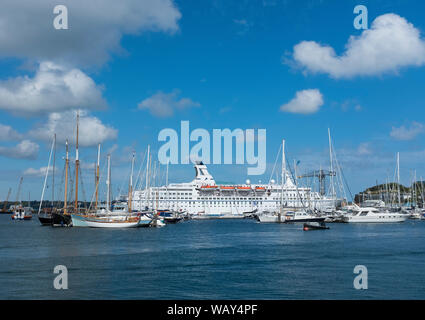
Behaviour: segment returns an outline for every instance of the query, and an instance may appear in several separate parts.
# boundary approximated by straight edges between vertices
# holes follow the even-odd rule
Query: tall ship
[[[232,185],[228,184],[217,184],[204,163],[199,161],[194,163],[195,177],[191,182],[183,183],[175,183],[159,186],[147,187],[143,190],[134,190],[133,207],[137,210],[142,210],[146,208],[154,208],[160,210],[171,210],[179,212],[184,212],[193,217],[202,218],[242,218],[252,213],[277,210],[282,207],[295,208],[301,208],[324,211],[334,210],[343,201],[333,196],[328,196],[313,190],[309,187],[299,187],[284,166],[285,162],[284,151],[282,151],[282,167],[280,184],[271,179],[268,184],[253,184],[248,180],[243,184]]]

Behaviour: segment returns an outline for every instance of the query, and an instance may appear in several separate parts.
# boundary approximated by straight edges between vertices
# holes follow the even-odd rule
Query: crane
[[[6,212],[6,209],[8,202],[11,192],[11,190],[13,189],[9,188],[7,196],[4,202],[4,206],[3,207],[2,212]]]
[[[320,194],[325,196],[326,190],[325,182],[326,176],[335,176],[337,172],[333,171],[332,171],[320,169],[321,170],[315,170],[306,174],[297,177],[300,178],[317,177],[319,181],[320,190]]]

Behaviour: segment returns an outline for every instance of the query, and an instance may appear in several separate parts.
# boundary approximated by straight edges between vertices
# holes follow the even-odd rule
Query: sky
[[[395,179],[396,153],[400,151],[400,174],[403,185],[410,185],[415,171],[418,180],[425,175],[425,111],[423,107],[425,99],[425,4],[421,1],[357,1],[223,0],[187,1],[175,0],[81,1],[60,1],[67,9],[68,29],[54,29],[56,1],[3,0],[0,16],[0,201],[12,187],[11,199],[15,201],[19,178],[24,177],[20,198],[40,199],[53,136],[57,136],[56,159],[56,192],[60,193],[63,177],[65,140],[70,139],[71,157],[75,157],[74,146],[76,109],[80,110],[80,151],[86,199],[90,199],[93,188],[93,164],[96,160],[97,143],[101,143],[101,168],[105,167],[106,154],[111,153],[114,194],[128,183],[131,154],[136,152],[136,169],[140,166],[149,144],[155,161],[162,142],[158,141],[158,133],[166,127],[180,131],[181,121],[189,121],[190,129],[267,129],[267,170],[263,175],[247,176],[247,164],[209,165],[210,171],[218,182],[242,183],[248,178],[253,182],[268,181],[282,140],[286,140],[286,155],[289,163],[298,162],[298,173],[329,167],[328,128],[331,132],[334,150],[352,194],[375,184]],[[173,182],[191,181],[194,175],[193,164],[176,164],[169,167],[169,180]],[[358,15],[352,12],[358,4],[367,7],[367,29],[356,29],[353,22]],[[49,177],[45,199],[51,199],[52,181]]]

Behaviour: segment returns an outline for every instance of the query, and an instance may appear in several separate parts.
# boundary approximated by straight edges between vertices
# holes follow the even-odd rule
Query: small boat
[[[14,220],[31,220],[32,218],[32,208],[28,207],[16,206],[16,209],[15,207],[14,212],[11,217]]]
[[[303,227],[303,231],[318,230],[326,230],[330,228],[326,226],[324,222],[311,222],[309,223],[304,223]]]
[[[184,219],[183,218],[179,213],[168,210],[158,210],[157,214],[158,214],[159,217],[163,218],[163,219],[165,223],[176,223]]]

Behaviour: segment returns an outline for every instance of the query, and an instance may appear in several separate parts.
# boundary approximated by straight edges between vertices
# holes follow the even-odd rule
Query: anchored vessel
[[[300,208],[308,204],[314,209],[335,208],[336,199],[327,197],[306,187],[297,187],[287,172],[284,173],[286,178],[283,187],[272,180],[267,184],[252,184],[248,179],[244,185],[218,185],[204,163],[196,162],[194,166],[196,175],[193,181],[186,183],[178,183],[157,187],[151,187],[144,190],[134,190],[133,207],[137,210],[141,210],[146,207],[154,207],[153,203],[154,199],[149,196],[156,193],[159,210],[173,210],[179,212],[185,211],[194,218],[242,218],[253,212],[272,211],[278,209],[281,205],[283,199],[285,207]]]
[[[396,212],[391,212],[384,210],[380,210],[376,208],[370,207],[362,208],[355,211],[350,215],[348,215],[343,218],[343,222],[352,223],[384,223],[399,222],[403,222],[408,219],[409,216],[410,215]]]

